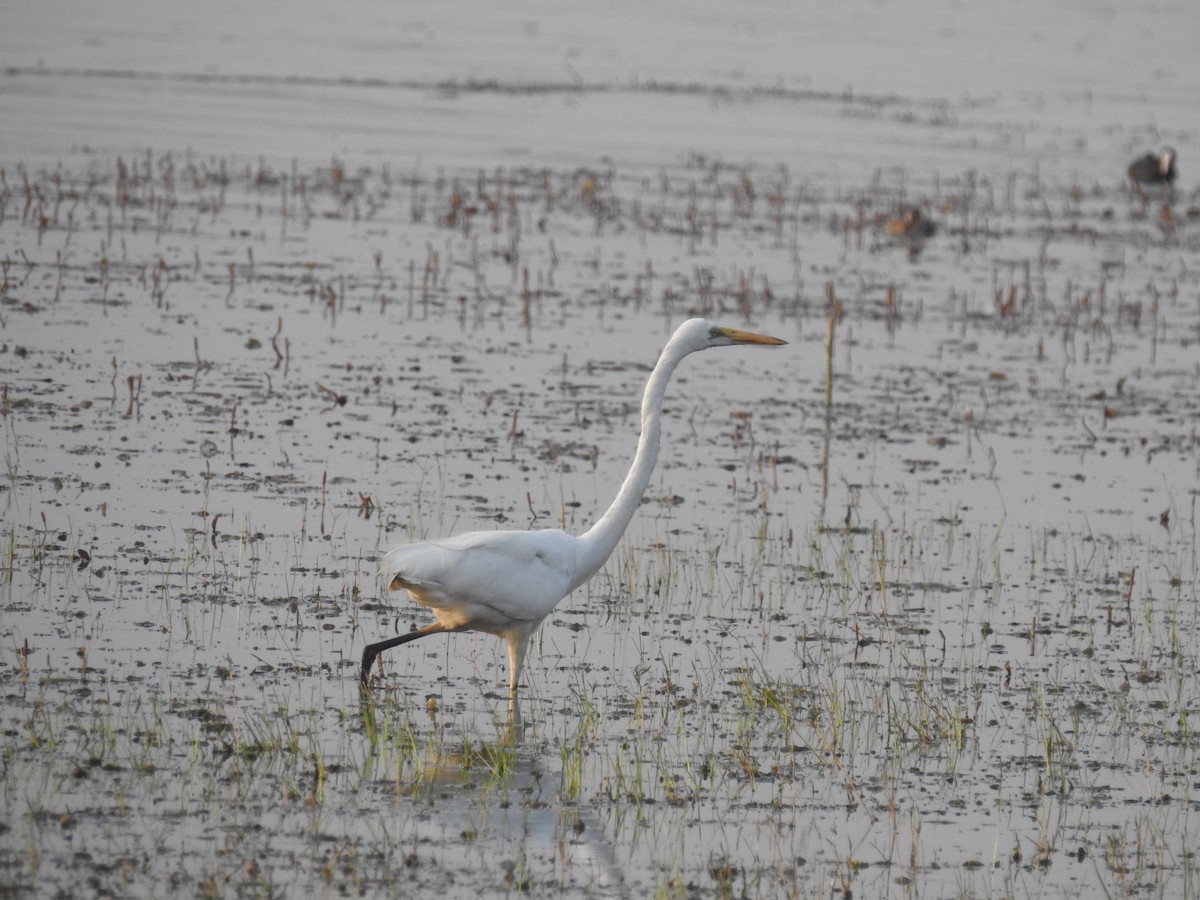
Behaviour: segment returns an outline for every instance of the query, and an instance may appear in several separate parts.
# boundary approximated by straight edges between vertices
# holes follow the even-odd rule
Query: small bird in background
[[[887,227],[890,235],[912,239],[923,239],[933,236],[937,230],[937,224],[926,217],[918,207],[910,207],[900,215],[889,220]]]
[[[1134,188],[1140,190],[1142,185],[1163,185],[1172,186],[1177,176],[1175,151],[1167,146],[1159,154],[1147,153],[1130,164],[1127,171],[1129,179]]]
[[[926,216],[918,206],[905,209],[900,215],[888,219],[887,232],[898,242],[906,245],[911,259],[916,259],[923,248],[925,241],[937,232],[937,224]]]

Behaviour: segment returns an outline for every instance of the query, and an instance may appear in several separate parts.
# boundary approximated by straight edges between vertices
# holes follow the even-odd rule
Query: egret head
[[[755,344],[763,346],[777,346],[786,344],[786,341],[773,337],[723,326],[703,318],[693,318],[681,325],[671,341],[677,341],[687,348],[687,352],[714,347],[729,346],[737,344]]]

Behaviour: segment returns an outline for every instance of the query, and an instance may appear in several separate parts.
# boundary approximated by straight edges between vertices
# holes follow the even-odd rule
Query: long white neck
[[[601,518],[586,532],[578,537],[581,544],[577,579],[573,587],[578,586],[602,566],[616,547],[639,506],[648,484],[659,453],[662,423],[662,403],[668,383],[677,365],[693,348],[685,348],[673,339],[664,349],[648,380],[641,407],[641,431],[636,453],[631,467],[613,503]]]

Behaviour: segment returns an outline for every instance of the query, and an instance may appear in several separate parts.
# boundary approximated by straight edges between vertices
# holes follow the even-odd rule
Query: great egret
[[[509,699],[515,709],[518,684],[529,639],[560,600],[595,574],[614,550],[639,505],[659,454],[662,423],[662,404],[667,385],[680,360],[697,350],[741,344],[774,346],[788,343],[776,338],[725,327],[695,317],[681,324],[664,348],[648,380],[641,407],[641,432],[634,461],[611,507],[588,531],[578,537],[557,529],[507,532],[471,532],[448,538],[398,546],[386,552],[379,569],[389,576],[389,590],[406,590],[415,601],[432,609],[437,621],[415,631],[365,646],[362,657],[361,680],[367,688],[373,662],[383,650],[435,633],[475,630],[496,635],[506,640],[510,664]]]
[[[1128,175],[1135,188],[1142,184],[1163,184],[1172,185],[1176,177],[1176,155],[1174,150],[1168,147],[1159,154],[1148,153],[1132,162],[1128,168]]]

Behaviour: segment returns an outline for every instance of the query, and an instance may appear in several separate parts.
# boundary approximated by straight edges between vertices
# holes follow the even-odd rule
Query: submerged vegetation
[[[4,431],[0,872],[5,894],[258,896],[493,892],[668,897],[857,896],[1195,895],[1200,647],[1196,534],[1200,232],[1194,198],[1177,197],[1169,217],[1119,189],[1042,183],[1034,172],[882,175],[836,190],[786,170],[697,158],[657,171],[518,169],[434,173],[337,161],[317,170],[172,152],[37,169],[7,160],[0,178],[0,374]],[[386,596],[373,567],[388,543],[494,525],[584,527],[605,507],[634,447],[640,383],[671,326],[693,312],[756,325],[798,345],[781,382],[736,358],[683,370],[668,399],[668,445],[641,513],[602,574],[559,605],[530,652],[524,728],[505,721],[503,652],[489,636],[433,637],[391,655],[374,703],[363,705],[354,668],[363,642],[426,621],[416,605]],[[943,224],[924,247],[894,244],[888,219],[914,198]]]

